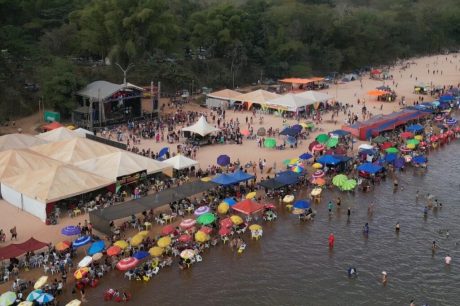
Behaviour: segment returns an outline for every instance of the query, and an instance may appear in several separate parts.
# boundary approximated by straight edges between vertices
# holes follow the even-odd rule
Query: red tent
[[[370,74],[377,75],[381,74],[381,71],[377,69],[375,69],[370,72],[372,73]]]
[[[58,122],[54,121],[55,122],[52,122],[48,124],[43,126],[42,129],[43,127],[44,132],[50,131],[58,128],[63,127],[63,125]]]
[[[11,244],[5,247],[1,248],[0,249],[0,260],[2,260],[20,256],[28,252],[38,250],[48,246],[48,244],[46,243],[41,242],[37,240],[32,237],[28,240],[23,243],[17,244]]]
[[[248,199],[238,202],[238,203],[231,207],[233,209],[244,214],[249,215],[253,213],[255,213],[264,209],[264,205],[258,203]]]

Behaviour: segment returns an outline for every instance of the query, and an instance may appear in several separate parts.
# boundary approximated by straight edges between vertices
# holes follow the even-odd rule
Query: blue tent
[[[159,152],[158,155],[159,159],[160,158],[167,154],[169,152],[169,148],[167,147],[162,148]]]
[[[235,199],[230,197],[231,198],[226,198],[222,201],[228,204],[230,206],[232,206],[236,204],[238,202]]]
[[[288,127],[288,128],[283,129],[280,133],[280,135],[295,136],[300,133],[299,132],[299,131],[295,129],[291,128]]]
[[[293,204],[294,209],[295,208],[300,209],[308,209],[310,207],[310,203],[306,200],[299,200],[297,201]]]
[[[303,160],[307,160],[313,157],[310,153],[304,153],[298,157]]]
[[[340,161],[338,162],[346,162],[350,160],[351,158],[351,157],[344,155],[332,155],[332,157],[333,157],[338,160]]]
[[[421,155],[413,157],[412,162],[417,163],[415,164],[425,163],[427,162],[427,158],[425,156]]]
[[[384,162],[390,163],[394,162],[396,160],[397,156],[397,154],[389,153],[391,154],[387,154],[384,159],[386,161]]]
[[[424,127],[419,124],[414,124],[409,126],[405,129],[410,132],[415,133],[422,131],[423,131]]]
[[[319,158],[318,158],[317,162],[322,164],[329,165],[336,165],[341,162],[340,161],[340,160],[336,158],[331,155],[324,155]]]
[[[246,181],[254,178],[255,176],[251,174],[249,174],[243,171],[239,170],[229,175],[237,182],[235,183],[237,183]]]
[[[454,100],[454,97],[451,95],[444,95],[440,97],[439,100],[441,102],[450,102]]]
[[[238,183],[237,182],[237,180],[235,178],[228,174],[223,173],[213,178],[211,181],[220,185],[226,186],[230,185]]]
[[[296,173],[289,171],[292,174],[288,174],[286,173],[277,175],[275,178],[276,181],[285,185],[290,185],[297,184],[299,180],[297,175],[296,174]]]
[[[93,243],[88,250],[88,255],[91,256],[97,253],[101,252],[105,249],[105,245],[104,241],[100,240]]]
[[[382,170],[384,168],[381,166],[370,163],[365,163],[358,166],[357,170],[358,169],[360,171],[365,172],[370,174],[374,174]]]
[[[277,173],[276,176],[281,176],[285,175],[297,177],[301,175],[300,173],[296,173],[289,170],[285,170],[287,171],[282,171]]]
[[[378,152],[376,150],[372,149],[362,149],[364,150],[360,150],[359,153],[359,154],[366,155],[374,155]]]
[[[350,132],[344,130],[338,129],[340,130],[336,130],[329,133],[330,134],[337,135],[339,137],[344,137],[351,134]]]

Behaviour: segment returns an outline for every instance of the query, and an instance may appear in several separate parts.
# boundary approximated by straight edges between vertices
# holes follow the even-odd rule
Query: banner
[[[137,182],[141,179],[143,179],[147,177],[147,173],[146,170],[144,170],[128,175],[117,177],[117,185],[125,185]]]

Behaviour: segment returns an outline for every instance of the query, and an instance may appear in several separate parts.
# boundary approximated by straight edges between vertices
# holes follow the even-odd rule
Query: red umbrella
[[[223,228],[220,228],[218,233],[220,234],[218,235],[224,236],[229,235],[231,232],[230,228],[225,227],[221,227]]]
[[[325,146],[321,144],[317,144],[313,146],[312,151],[323,151],[325,148]]]
[[[380,146],[382,150],[385,150],[391,147],[393,147],[393,143],[391,142],[385,142]]]
[[[409,132],[404,132],[400,134],[400,138],[401,137],[406,139],[415,137],[414,136],[413,133]]]
[[[133,257],[127,257],[129,258],[125,258],[119,261],[116,266],[120,271],[124,271],[129,270],[135,267],[139,262],[139,260]]]
[[[446,132],[448,135],[453,135],[454,134],[452,130],[450,130]]]
[[[116,246],[112,246],[108,248],[106,252],[108,256],[114,256],[120,254],[120,253],[122,250],[120,247]]]
[[[186,243],[187,243],[191,241],[192,241],[192,236],[185,234],[184,234],[182,235],[177,239],[181,242]]]
[[[323,154],[329,155],[333,155],[334,154],[334,150],[330,149],[328,150]]]
[[[248,129],[244,129],[240,131],[241,134],[245,136],[249,136],[250,135],[250,131]]]
[[[196,220],[192,219],[185,219],[178,225],[183,229],[187,229],[192,227],[196,224]]]
[[[347,152],[344,148],[340,147],[335,150],[335,154],[340,155],[345,155]]]
[[[171,225],[167,225],[163,227],[161,231],[161,235],[165,236],[169,235],[175,231],[175,228]]]
[[[212,228],[207,226],[204,226],[200,228],[200,232],[201,231],[207,234],[208,235],[212,232]]]
[[[265,204],[264,207],[264,208],[269,209],[276,209],[276,206],[274,204],[268,203],[269,204]]]
[[[430,142],[435,142],[439,139],[438,138],[437,136],[431,136],[430,140],[432,141]]]
[[[312,151],[313,147],[318,144],[319,144],[316,140],[312,142],[309,144],[309,151]]]
[[[460,132],[460,127],[456,127],[455,130],[456,132]]]
[[[312,176],[313,178],[314,179],[323,177],[325,174],[322,170],[318,170],[314,172]]]
[[[233,223],[231,219],[230,218],[226,218],[220,221],[220,226],[222,227],[229,228],[233,226]]]

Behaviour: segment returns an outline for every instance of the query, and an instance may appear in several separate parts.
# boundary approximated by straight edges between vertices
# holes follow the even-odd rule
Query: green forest
[[[43,101],[46,108],[60,111],[63,116],[68,116],[74,105],[74,92],[89,82],[102,79],[121,84],[124,76],[115,64],[125,67],[129,64],[136,65],[128,72],[128,80],[143,87],[152,81],[161,81],[165,92],[173,92],[194,84],[194,88],[209,87],[213,88],[242,86],[264,80],[290,76],[306,77],[334,72],[346,72],[372,65],[389,64],[400,58],[457,50],[460,40],[460,0],[224,0],[0,0],[0,120],[6,120],[38,111],[39,100]]]

